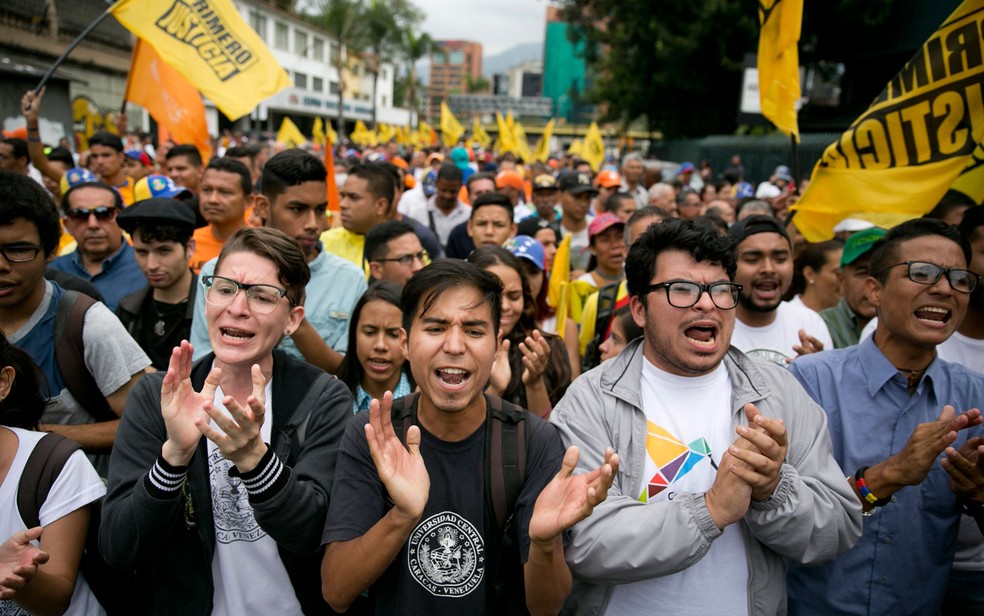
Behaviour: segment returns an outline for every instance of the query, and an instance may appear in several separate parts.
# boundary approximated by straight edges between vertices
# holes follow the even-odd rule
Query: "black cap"
[[[762,215],[755,215],[744,219],[734,224],[729,230],[729,235],[736,245],[748,237],[758,233],[776,233],[782,236],[791,243],[790,238],[782,222],[772,216]]]
[[[598,192],[593,183],[591,174],[586,172],[566,171],[560,175],[559,182],[559,189],[562,191],[567,191],[573,194],[580,194],[586,192],[590,192],[596,194]]]
[[[124,209],[117,217],[117,222],[121,228],[131,234],[137,226],[150,224],[155,225],[184,227],[192,231],[199,226],[193,211],[184,202],[171,198],[159,197],[140,201]]]

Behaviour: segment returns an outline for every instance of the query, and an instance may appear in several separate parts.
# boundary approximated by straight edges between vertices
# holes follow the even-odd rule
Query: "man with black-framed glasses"
[[[789,370],[827,414],[835,456],[867,517],[863,535],[854,550],[822,568],[792,567],[788,578],[791,606],[795,614],[939,614],[954,555],[961,510],[974,516],[979,526],[984,520],[984,431],[979,407],[984,399],[984,375],[938,357],[937,348],[951,336],[964,318],[971,294],[979,283],[978,274],[967,270],[971,250],[956,228],[935,219],[915,219],[892,228],[873,247],[870,259],[871,275],[865,280],[865,293],[876,309],[878,319],[874,334],[857,345],[798,359]],[[942,613],[974,613],[970,610]]]
[[[632,245],[625,265],[632,317],[645,333],[616,356],[577,379],[551,414],[566,446],[577,445],[581,453],[580,472],[599,464],[598,449],[615,448],[622,461],[607,499],[595,508],[593,515],[575,525],[565,554],[575,580],[566,614],[651,614],[655,605],[667,605],[684,614],[785,614],[786,598],[783,573],[787,560],[812,564],[829,560],[849,549],[861,533],[860,507],[831,454],[824,413],[782,367],[749,358],[730,344],[742,287],[734,282],[736,258],[731,239],[688,221],[670,219],[649,227]]]
[[[402,286],[418,271],[426,265],[428,256],[411,225],[395,220],[391,220],[374,226],[365,235],[365,258],[369,266],[370,278],[375,281],[384,280]]]
[[[129,243],[124,240],[123,233],[116,220],[116,216],[123,208],[123,200],[118,191],[108,184],[90,181],[74,185],[63,195],[62,202],[65,229],[77,240],[76,252],[56,258],[51,264],[52,269],[68,273],[92,283],[103,297],[107,307],[114,311],[123,297],[137,291],[144,286],[145,280]]]
[[[104,478],[108,467],[108,456],[129,391],[151,363],[147,356],[103,303],[94,301],[45,279],[45,267],[54,256],[61,233],[57,211],[48,194],[41,186],[26,176],[0,171],[0,326],[10,342],[27,351],[39,366],[48,385],[47,402],[39,429],[59,433],[80,443],[92,457],[92,462]]]

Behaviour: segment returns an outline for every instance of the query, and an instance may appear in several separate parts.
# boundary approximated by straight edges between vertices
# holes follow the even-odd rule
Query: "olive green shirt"
[[[835,348],[845,348],[859,343],[863,325],[858,317],[849,306],[845,299],[841,298],[836,306],[822,310],[819,314],[825,322],[831,335]]]

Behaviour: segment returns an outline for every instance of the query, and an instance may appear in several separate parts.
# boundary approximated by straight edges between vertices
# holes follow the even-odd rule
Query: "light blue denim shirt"
[[[948,476],[937,460],[924,482],[898,490],[889,503],[864,519],[864,532],[855,547],[828,564],[820,567],[791,566],[787,577],[791,615],[937,615],[952,565],[960,516],[955,496],[948,486]],[[858,345],[799,358],[790,365],[790,371],[828,415],[834,455],[846,476],[853,476],[861,466],[874,465],[903,450],[916,425],[936,420],[947,403],[955,406],[957,413],[981,406],[984,401],[984,377],[961,366],[936,358],[926,371],[913,396],[908,396],[906,380],[869,338]],[[981,427],[960,431],[954,447],[958,448],[969,437],[982,435]]]
[[[113,312],[123,297],[143,288],[148,283],[136,260],[134,251],[130,244],[124,239],[120,248],[101,263],[102,270],[93,276],[89,273],[82,261],[82,256],[79,250],[59,257],[52,261],[49,266],[53,269],[76,276],[93,284],[102,296],[105,304]]]
[[[362,411],[368,411],[373,397],[364,390],[361,385],[357,385],[353,403],[353,411],[356,414]],[[392,392],[394,400],[410,394],[411,390],[409,380],[405,371],[401,371],[401,377],[396,387]]]
[[[364,273],[356,266],[348,261],[320,249],[318,256],[309,263],[311,278],[306,287],[305,316],[329,347],[342,354],[347,353],[348,330],[350,318],[355,305],[367,288],[367,284]],[[194,360],[199,359],[212,351],[205,318],[205,289],[196,295],[190,342],[194,345]],[[290,337],[285,337],[277,347],[294,357],[305,360]],[[216,259],[212,259],[201,268],[200,279],[214,274]]]

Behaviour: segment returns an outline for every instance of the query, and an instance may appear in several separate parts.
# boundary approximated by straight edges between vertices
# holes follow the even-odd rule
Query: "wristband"
[[[876,507],[883,506],[889,502],[888,500],[881,500],[869,489],[864,479],[863,474],[870,467],[864,466],[859,468],[855,475],[855,483],[862,497],[867,502]]]
[[[39,132],[39,127],[37,126],[28,126],[27,129],[28,132]]]
[[[29,135],[27,141],[30,143],[41,143],[41,139],[38,137],[33,137]]]

